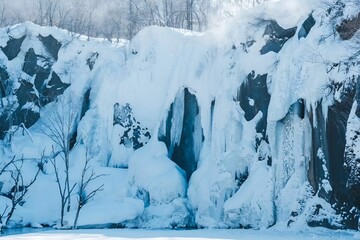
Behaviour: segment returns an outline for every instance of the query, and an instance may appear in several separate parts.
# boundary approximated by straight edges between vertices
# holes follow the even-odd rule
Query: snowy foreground
[[[279,240],[284,239],[288,240],[307,239],[327,240],[332,239],[341,240],[360,239],[360,234],[352,231],[333,231],[325,229],[311,229],[308,231],[296,232],[286,231],[286,232],[270,230],[259,231],[251,230],[221,230],[217,229],[209,230],[210,229],[202,230],[151,230],[111,229],[102,229],[94,230],[62,231],[49,231],[38,233],[25,234],[9,236],[4,237],[3,239],[10,239],[14,240],[27,239],[45,240],[54,239],[59,239],[63,240],[72,239],[85,239],[89,240],[94,239],[170,239],[222,239],[257,240]]]

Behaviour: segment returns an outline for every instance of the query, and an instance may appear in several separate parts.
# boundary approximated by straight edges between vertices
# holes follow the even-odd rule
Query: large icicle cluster
[[[61,104],[71,102],[75,115],[71,129],[70,176],[71,184],[79,183],[86,156],[92,156],[91,168],[103,177],[89,185],[90,190],[103,184],[103,190],[84,206],[78,222],[79,226],[115,226],[156,228],[165,227],[267,228],[276,224],[284,227],[324,226],[332,228],[357,228],[360,204],[360,162],[360,118],[359,44],[358,23],[360,7],[355,1],[312,1],[289,0],[282,2],[271,2],[246,11],[220,28],[201,33],[157,27],[145,28],[131,40],[112,45],[104,40],[83,38],[55,28],[43,28],[27,22],[0,30],[0,166],[13,159],[27,159],[22,172],[27,182],[39,166],[39,159],[54,159],[62,161],[59,147],[43,127],[51,128],[52,114],[65,107]],[[59,220],[60,206],[55,173],[50,161],[44,161],[37,181],[31,187],[26,198],[17,206],[9,224],[15,226],[47,224],[54,225]],[[13,180],[8,172],[0,175],[0,213],[14,195]],[[71,210],[65,215],[66,225],[71,226],[74,219],[76,196],[71,199]]]

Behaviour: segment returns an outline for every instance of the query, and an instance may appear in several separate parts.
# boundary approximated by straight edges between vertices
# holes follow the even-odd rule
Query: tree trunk
[[[79,202],[79,205],[78,205],[74,221],[73,228],[73,229],[77,229],[77,224],[79,216],[79,214],[81,209],[81,205]]]
[[[61,214],[60,224],[62,228],[64,225],[64,216],[65,204],[62,198]]]
[[[71,207],[71,201],[70,196],[71,194],[69,174],[69,152],[67,149],[65,152],[65,159],[66,175],[66,183],[67,193],[66,193],[68,198],[67,201],[67,212],[69,212]]]

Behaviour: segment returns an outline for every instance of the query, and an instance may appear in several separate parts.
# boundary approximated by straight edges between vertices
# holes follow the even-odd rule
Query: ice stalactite
[[[168,156],[186,172],[188,181],[195,170],[196,170],[200,152],[204,138],[201,124],[201,120],[198,102],[195,95],[190,92],[188,88],[185,88],[179,92],[170,108],[169,113],[166,119],[163,123],[163,129],[159,129],[165,131],[159,133],[159,140],[164,141],[168,148]]]
[[[311,140],[311,135],[309,134],[311,129],[307,114],[305,112],[304,101],[301,99],[292,104],[287,115],[282,120],[269,124],[270,143],[272,147],[274,189],[274,199],[276,207],[276,221],[286,223],[293,213],[294,212],[298,211],[303,192],[303,187],[307,179],[306,176],[308,164],[310,158]],[[290,195],[294,197],[289,198]]]
[[[256,123],[251,123],[247,128],[247,135],[243,136],[243,128],[242,121],[246,121],[240,108],[237,102],[230,98],[216,98],[209,107],[211,118],[210,130],[207,132],[212,134],[206,138],[204,144],[200,158],[200,164],[197,170],[193,174],[189,183],[188,196],[191,204],[194,210],[196,224],[201,227],[224,227],[228,225],[224,220],[224,206],[226,201],[231,198],[247,178],[249,174],[249,162],[254,154],[254,140],[251,144],[251,139],[255,139],[255,127]],[[244,144],[241,146],[241,140],[244,137]]]

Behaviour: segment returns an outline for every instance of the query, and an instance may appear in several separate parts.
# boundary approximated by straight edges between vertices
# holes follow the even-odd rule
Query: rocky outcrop
[[[360,28],[360,14],[358,14],[358,15],[349,19],[346,19],[341,22],[341,24],[336,26],[336,30],[339,34],[340,38],[343,40],[347,40],[351,39]]]
[[[19,38],[14,38],[10,37],[10,38],[8,41],[6,46],[4,47],[0,47],[0,48],[7,57],[9,61],[10,61],[17,57],[21,49],[21,46],[26,36],[23,36]]]
[[[261,49],[260,52],[261,54],[265,54],[272,51],[276,53],[278,53],[286,42],[295,35],[297,27],[295,27],[287,29],[282,28],[277,22],[273,20],[268,20],[270,21],[263,21],[266,25],[265,30],[263,36],[267,38],[266,43]]]
[[[58,59],[58,53],[62,45],[58,40],[56,40],[51,34],[47,36],[38,35],[38,37],[47,51],[54,59],[56,62]]]
[[[142,126],[136,119],[133,115],[132,109],[128,103],[122,106],[117,102],[114,106],[114,114],[113,125],[119,124],[124,130],[122,135],[120,136],[120,140],[119,144],[121,144],[128,148],[132,148],[134,150],[138,149],[145,145],[149,140],[151,138],[151,134],[147,128]]]
[[[262,140],[266,140],[267,136],[266,130],[267,128],[267,116],[268,108],[270,100],[270,94],[268,93],[267,80],[267,74],[261,75],[257,74],[253,71],[254,72],[249,73],[246,80],[241,85],[237,95],[236,101],[238,101],[241,107],[245,113],[245,119],[250,122],[261,110],[262,116],[256,126],[256,132],[263,136],[256,139],[256,146],[258,147]]]
[[[312,13],[304,22],[301,27],[298,33],[298,39],[304,38],[308,37],[307,36],[310,32],[312,28],[315,24],[316,22],[312,15]]]
[[[60,95],[71,85],[63,82],[58,75],[52,68],[58,58],[58,54],[61,44],[51,35],[45,37],[38,35],[39,43],[46,49],[46,53],[37,54],[34,48],[30,46],[26,52],[24,59],[18,59],[23,63],[19,72],[24,72],[18,76],[8,73],[6,66],[6,62],[1,63],[4,65],[0,68],[0,92],[2,108],[0,111],[0,139],[4,138],[8,130],[14,125],[24,124],[25,127],[30,127],[40,118],[40,108],[55,100]],[[20,51],[22,51],[21,47],[27,36],[25,35],[20,38],[14,38],[10,37],[5,47],[1,47],[1,49],[10,61],[21,57]]]

